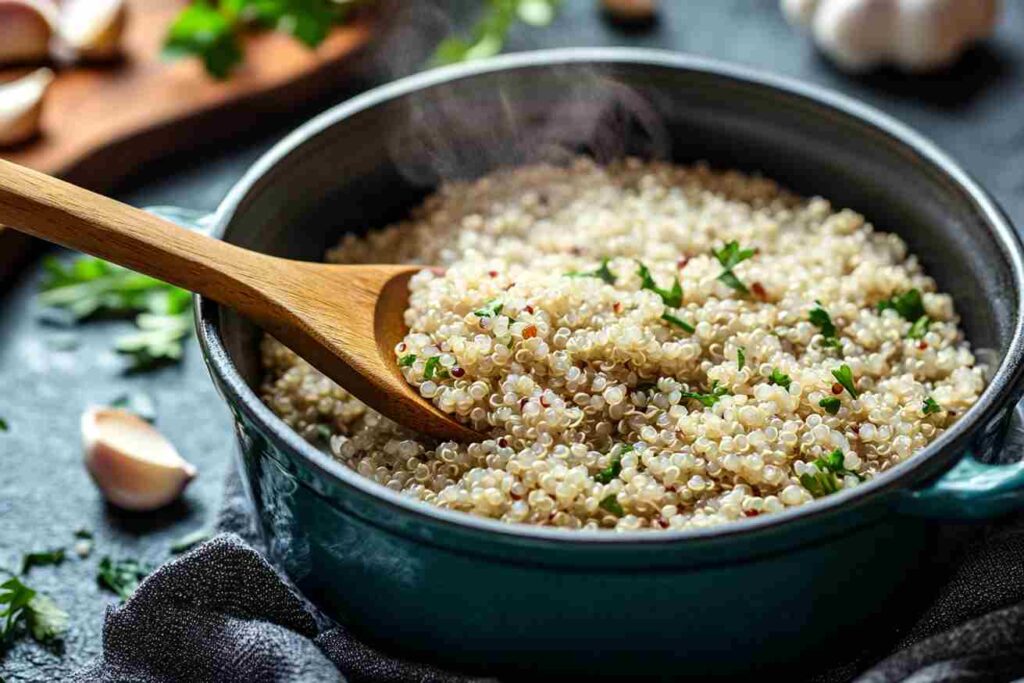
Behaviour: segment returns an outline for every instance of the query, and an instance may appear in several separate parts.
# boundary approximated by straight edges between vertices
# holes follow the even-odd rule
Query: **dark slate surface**
[[[212,519],[218,503],[221,480],[229,464],[232,436],[228,416],[207,377],[195,344],[189,348],[183,365],[144,375],[124,377],[109,344],[122,323],[97,323],[78,329],[79,349],[55,352],[48,341],[61,333],[39,324],[32,297],[40,272],[31,266],[0,299],[0,415],[8,420],[12,431],[0,435],[0,565],[15,568],[23,551],[71,544],[73,530],[86,525],[97,533],[96,552],[85,561],[72,556],[62,567],[34,569],[30,583],[53,596],[71,615],[71,629],[62,654],[22,641],[0,663],[0,673],[6,681],[57,680],[100,652],[103,611],[115,598],[97,588],[94,571],[102,554],[133,556],[158,564],[167,558],[170,541]],[[1024,6],[1010,2],[998,36],[986,46],[973,50],[956,68],[941,75],[916,79],[889,73],[851,79],[818,57],[804,37],[789,30],[778,14],[774,0],[663,0],[661,21],[646,30],[622,30],[608,25],[594,10],[592,0],[570,0],[554,27],[515,32],[509,49],[558,46],[626,45],[668,48],[745,63],[838,89],[864,99],[914,126],[952,153],[996,195],[1011,216],[1024,226]],[[81,410],[90,403],[106,401],[127,390],[144,390],[157,400],[159,426],[172,436],[183,454],[202,472],[181,503],[156,515],[129,515],[105,506],[82,468],[78,421]],[[138,206],[165,204],[212,210],[245,168],[290,126],[311,112],[292,112],[270,123],[274,127],[228,149],[209,149],[141,171],[134,183],[114,193],[118,198]],[[379,57],[400,62],[399,72],[417,60],[404,50]]]

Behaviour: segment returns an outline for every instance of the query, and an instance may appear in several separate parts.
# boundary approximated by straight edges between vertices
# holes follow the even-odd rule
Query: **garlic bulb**
[[[55,75],[49,68],[41,68],[28,75],[14,81],[0,84],[0,148],[15,145],[30,139],[39,132],[45,94]]]
[[[127,12],[124,0],[63,0],[58,27],[60,37],[76,57],[88,60],[107,60],[117,57],[121,51],[121,40],[126,22]]]
[[[81,422],[86,467],[107,501],[121,508],[138,511],[154,510],[175,501],[197,473],[196,468],[182,458],[171,443],[149,423],[131,412],[115,408],[92,407],[83,414]]]
[[[999,0],[780,0],[783,11],[791,23],[809,28],[817,46],[840,66],[852,71],[864,71],[886,63],[911,72],[921,72],[949,65],[971,44],[990,35],[997,22],[1000,6]]]
[[[57,7],[51,0],[0,0],[0,65],[46,61],[49,57],[51,40],[57,19]]]

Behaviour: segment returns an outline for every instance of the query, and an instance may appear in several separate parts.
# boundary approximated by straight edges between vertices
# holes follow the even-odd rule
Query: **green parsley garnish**
[[[843,386],[853,399],[857,399],[859,395],[854,384],[852,371],[848,365],[844,364],[839,368],[831,371],[831,373],[838,383]]]
[[[132,392],[120,396],[114,399],[111,403],[111,407],[122,409],[133,413],[150,423],[156,421],[156,409],[154,400],[147,394],[140,392]]]
[[[608,484],[622,472],[621,459],[624,454],[633,451],[633,445],[625,444],[618,454],[614,455],[609,466],[594,475],[595,481],[604,484]]]
[[[417,357],[415,354],[407,354],[400,357],[397,364],[401,367],[408,367],[412,366],[415,362]]]
[[[448,371],[442,367],[439,366],[440,360],[440,356],[434,356],[427,360],[424,369],[424,375],[425,379],[430,380],[434,378],[435,373],[438,378],[444,379],[449,377]]]
[[[922,408],[923,414],[926,415],[934,414],[943,411],[942,407],[930,396],[924,400]]]
[[[621,517],[625,515],[625,512],[614,494],[610,494],[600,501],[599,507],[616,516]]]
[[[94,536],[92,531],[86,528],[80,528],[75,531],[74,534],[75,537],[80,539],[89,540],[93,539]]]
[[[675,316],[668,313],[662,313],[661,319],[677,327],[678,327],[691,334],[695,332],[695,327],[691,324]]]
[[[503,306],[503,302],[499,299],[496,298],[489,301],[482,307],[473,312],[475,316],[482,318],[495,316],[501,313]]]
[[[546,26],[553,21],[562,0],[489,0],[487,11],[473,29],[470,39],[450,37],[441,42],[434,54],[433,61],[437,64],[449,64],[494,56],[502,51],[509,30],[517,20],[532,26]]]
[[[24,623],[35,640],[42,643],[47,643],[61,638],[67,630],[68,622],[68,614],[59,609],[52,599],[28,587],[16,577],[12,577],[0,585],[0,651],[9,646],[17,631],[19,624]]]
[[[829,313],[825,310],[820,301],[816,301],[816,306],[809,312],[809,321],[819,328],[824,338],[824,343],[826,347],[839,348],[840,344],[837,334],[837,329],[834,324]]]
[[[769,378],[769,383],[780,386],[787,390],[789,389],[792,381],[790,377],[776,368],[773,369]]]
[[[0,432],[5,432],[9,431],[9,426],[6,420],[2,418],[0,418]]]
[[[571,271],[565,274],[568,277],[594,277],[600,279],[610,285],[616,284],[616,277],[613,272],[609,269],[608,264],[611,259],[603,258],[599,267],[592,271]]]
[[[214,536],[214,532],[208,529],[198,529],[183,536],[174,541],[170,547],[171,554],[179,554],[187,551],[196,546],[206,542]]]
[[[816,459],[813,463],[818,471],[813,474],[805,472],[800,478],[801,484],[817,498],[839,490],[839,482],[837,477],[852,475],[862,481],[863,477],[859,473],[845,468],[844,463],[844,455],[841,449],[835,449],[834,451]]]
[[[819,401],[819,406],[826,410],[827,413],[831,415],[836,415],[840,409],[841,405],[840,399],[833,397],[828,397]]]
[[[741,249],[737,241],[730,241],[719,250],[712,249],[712,253],[722,266],[723,270],[718,276],[718,280],[735,290],[745,295],[749,294],[749,290],[746,286],[733,272],[734,267],[740,263],[753,257],[756,253],[756,249]]]
[[[712,407],[719,401],[722,396],[730,395],[727,389],[719,385],[717,380],[712,383],[710,392],[706,393],[694,392],[681,392],[682,397],[696,400],[708,408]]]
[[[925,315],[921,294],[919,290],[915,288],[899,295],[895,295],[889,299],[881,301],[876,305],[879,312],[889,309],[894,309],[902,318],[913,323]]]
[[[922,339],[927,332],[930,323],[930,319],[927,315],[923,315],[914,322],[908,332],[907,337],[910,339]]]
[[[22,556],[21,575],[26,574],[34,567],[53,565],[59,565],[65,560],[65,551],[62,547],[49,550],[26,553]]]
[[[140,581],[150,573],[151,569],[138,561],[131,559],[113,560],[109,557],[103,557],[99,564],[97,578],[100,584],[120,596],[122,600],[129,598],[138,586]]]
[[[745,348],[741,346],[737,348],[737,369],[741,370],[744,368],[746,360],[745,355]]]
[[[647,266],[641,262],[637,261],[638,267],[637,274],[641,279],[641,289],[652,291],[659,295],[665,305],[671,308],[679,308],[682,303],[682,291],[681,284],[678,277],[675,278],[671,289],[665,289],[658,287]]]

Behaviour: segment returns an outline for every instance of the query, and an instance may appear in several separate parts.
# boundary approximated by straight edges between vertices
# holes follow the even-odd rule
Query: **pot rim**
[[[432,69],[372,89],[328,109],[295,129],[264,154],[232,188],[215,212],[211,234],[221,240],[240,203],[268,172],[308,139],[358,113],[419,90],[478,75],[515,69],[592,63],[598,65],[629,64],[694,71],[737,82],[777,90],[866,123],[903,146],[954,183],[968,197],[991,230],[1011,265],[1017,293],[1017,315],[1007,352],[977,402],[953,426],[916,455],[866,483],[785,511],[698,529],[650,531],[568,530],[509,523],[442,508],[400,494],[364,477],[304,440],[266,406],[237,370],[220,336],[218,304],[196,296],[197,333],[205,360],[226,399],[291,450],[320,475],[357,490],[421,523],[458,527],[504,538],[571,545],[635,547],[641,545],[747,538],[799,519],[830,516],[838,507],[863,502],[936,475],[953,466],[984,418],[1004,406],[1009,410],[1019,394],[1024,368],[1024,248],[1010,221],[986,191],[947,154],[922,135],[887,114],[854,99],[808,83],[719,60],[653,49],[651,48],[565,48],[516,53],[475,62]]]

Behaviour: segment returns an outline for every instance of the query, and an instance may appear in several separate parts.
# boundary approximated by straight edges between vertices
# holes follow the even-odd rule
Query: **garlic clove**
[[[813,18],[812,28],[818,47],[842,67],[852,72],[866,71],[886,62],[898,23],[898,7],[895,3],[884,0],[869,2],[822,2]]]
[[[127,9],[124,0],[63,0],[58,27],[59,35],[66,45],[80,58],[90,60],[107,60],[115,58],[121,54],[121,41],[127,18]]]
[[[0,65],[48,61],[50,45],[58,15],[57,6],[50,0],[0,0]]]
[[[636,24],[654,21],[657,11],[656,0],[601,0],[602,7],[607,16],[617,22],[625,24]]]
[[[171,443],[154,427],[133,413],[124,410],[104,407],[92,407],[83,414],[81,422],[86,467],[107,501],[123,509],[138,511],[154,510],[175,501],[197,473],[196,468],[182,458]]]
[[[0,148],[15,145],[30,139],[38,133],[39,129],[45,95],[54,78],[54,72],[47,68],[41,68],[15,81],[0,84]]]

